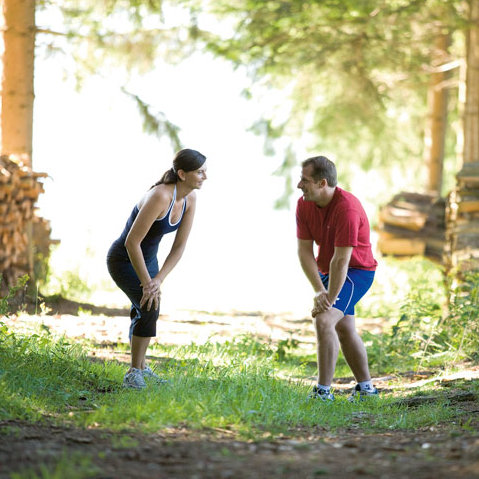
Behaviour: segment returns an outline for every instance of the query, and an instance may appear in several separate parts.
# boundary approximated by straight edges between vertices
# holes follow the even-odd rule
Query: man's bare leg
[[[339,351],[339,342],[338,335],[336,331],[336,325],[344,316],[342,312],[333,308],[315,316],[314,321],[316,331],[317,341],[318,380],[318,384],[325,386],[331,385],[334,376],[334,372]]]
[[[364,344],[355,327],[355,317],[352,315],[347,315],[338,321],[335,327],[344,356],[355,377],[357,382],[367,381],[371,379],[369,370],[367,352]]]

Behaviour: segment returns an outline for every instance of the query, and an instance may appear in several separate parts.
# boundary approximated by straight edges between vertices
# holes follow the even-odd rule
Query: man
[[[355,327],[355,305],[370,287],[373,281],[377,263],[373,256],[370,243],[370,226],[363,207],[356,197],[337,186],[337,174],[335,164],[324,156],[310,158],[303,162],[301,179],[297,186],[303,193],[297,204],[296,216],[299,259],[303,270],[315,292],[312,314],[317,338],[318,381],[310,396],[326,401],[334,400],[331,387],[340,344],[345,358],[357,381],[351,399],[357,398],[361,399],[379,394],[377,390],[372,384],[368,364],[366,349]],[[314,257],[313,242],[319,245],[317,258]]]

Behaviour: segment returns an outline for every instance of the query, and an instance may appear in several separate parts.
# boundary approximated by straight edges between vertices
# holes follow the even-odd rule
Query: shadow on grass
[[[81,313],[89,312],[93,315],[102,315],[111,317],[120,316],[124,316],[129,317],[130,312],[129,308],[118,308],[103,306],[99,306],[87,303],[72,300],[56,295],[46,297],[40,296],[37,298],[26,296],[20,300],[17,298],[9,304],[9,308],[10,312],[24,311],[29,314],[45,314],[53,316],[56,315],[70,315],[77,316]]]

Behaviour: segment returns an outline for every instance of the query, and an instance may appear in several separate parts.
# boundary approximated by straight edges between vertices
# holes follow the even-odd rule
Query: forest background
[[[30,67],[35,70],[34,91],[27,91],[33,110],[33,141],[15,151],[7,101],[22,82],[2,90],[2,153],[21,153],[34,170],[47,172],[38,204],[40,214],[52,223],[52,238],[60,240],[24,297],[25,276],[0,302],[0,477],[115,477],[120,469],[126,477],[151,477],[152,470],[170,477],[250,477],[247,465],[268,477],[315,477],[323,474],[376,477],[477,477],[478,320],[477,229],[479,175],[470,175],[473,187],[458,205],[465,234],[456,243],[469,261],[452,271],[421,256],[396,259],[381,255],[377,247],[380,207],[402,190],[443,197],[456,188],[457,176],[479,159],[479,79],[479,0],[303,1],[253,1],[61,0],[55,1],[3,0],[4,13],[21,6],[31,15],[22,36],[34,40]],[[329,155],[338,165],[341,185],[356,194],[365,206],[373,226],[373,245],[380,264],[375,284],[358,309],[358,322],[381,401],[354,403],[345,397],[354,383],[343,355],[339,357],[335,381],[336,402],[329,408],[307,398],[316,374],[315,339],[310,320],[311,291],[297,261],[294,213],[300,161],[317,153]],[[105,256],[110,243],[118,236],[135,201],[170,165],[173,154],[182,144],[207,154],[209,179],[199,193],[199,210],[185,255],[163,286],[162,334],[149,350],[149,363],[171,383],[163,388],[151,384],[142,392],[124,390],[120,384],[129,360],[125,325],[128,321],[125,299],[106,273]],[[14,205],[26,202],[5,178],[15,177],[2,167],[0,193]],[[74,315],[55,314],[55,301],[64,297],[78,301]],[[5,80],[9,66],[7,46],[3,52]],[[31,302],[13,311],[19,297]],[[171,238],[162,243],[161,255],[166,255]],[[13,246],[3,230],[2,245]],[[1,249],[0,261],[13,257]],[[12,216],[3,199],[0,208]],[[4,27],[5,40],[13,30]]]
[[[455,174],[461,167],[461,60],[464,56],[465,3],[461,2],[389,2],[381,6],[364,2],[186,2],[171,5],[166,2],[37,2],[33,158],[34,170],[47,172],[46,193],[39,198],[40,213],[52,222],[52,236],[61,240],[51,259],[45,294],[59,292],[110,304],[122,302],[103,266],[107,248],[123,226],[127,212],[145,190],[168,166],[175,148],[181,143],[204,151],[210,160],[210,178],[201,194],[200,209],[185,257],[164,287],[163,311],[179,307],[215,310],[236,309],[306,312],[309,308],[309,288],[298,265],[295,252],[294,187],[299,175],[298,163],[312,154],[327,154],[338,163],[341,184],[361,198],[375,227],[378,207],[398,191],[431,191],[445,195],[455,184]],[[452,70],[440,90],[449,91],[448,128],[444,130],[439,180],[431,187],[427,131],[428,107],[427,90],[438,61]],[[383,261],[377,275],[382,301],[399,305],[408,292],[408,275],[399,275]],[[158,137],[146,136],[145,129]]]

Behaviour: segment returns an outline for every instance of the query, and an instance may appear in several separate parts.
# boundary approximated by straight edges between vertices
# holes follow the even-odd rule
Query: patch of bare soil
[[[292,478],[296,479],[324,477],[343,478],[407,478],[424,479],[479,478],[479,400],[462,387],[464,380],[479,378],[479,370],[477,366],[440,379],[441,394],[456,404],[457,418],[453,424],[413,431],[387,431],[371,434],[362,431],[358,424],[365,418],[359,417],[356,425],[354,417],[349,428],[333,434],[320,426],[313,428],[292,428],[287,435],[271,440],[252,442],[239,439],[234,432],[226,429],[194,430],[183,428],[163,429],[154,434],[121,433],[102,430],[55,426],[47,423],[35,424],[14,420],[0,422],[0,479],[10,478],[12,473],[31,468],[41,475],[41,464],[54,470],[60,460],[75,461],[88,456],[92,475],[76,476],[103,479],[132,478],[212,478]],[[231,339],[239,334],[254,331],[261,337],[276,340],[294,337],[305,343],[315,344],[309,319],[256,313],[234,313],[221,315],[202,312],[180,312],[173,317],[161,316],[158,326],[159,334],[158,341],[177,344]],[[100,314],[89,305],[81,306],[84,311],[91,311],[91,315],[78,315],[78,304],[67,303],[46,315],[21,314],[1,319],[11,327],[23,332],[38,326],[75,338],[95,338],[98,343],[127,342],[128,310],[114,311],[105,307]],[[402,386],[417,387],[430,381],[437,381],[437,371],[408,372],[401,375]],[[128,356],[108,348],[99,348],[91,352],[98,357],[103,353],[111,360],[128,361]],[[390,386],[393,376],[373,379],[383,390]],[[350,388],[351,378],[341,378],[336,383],[337,390]],[[434,394],[424,398],[424,402],[437,400]],[[412,401],[407,407],[417,407]]]
[[[247,312],[216,312],[179,310],[170,315],[161,314],[157,326],[157,337],[152,341],[164,344],[178,344],[203,343],[207,341],[219,341],[230,340],[239,336],[252,333],[260,339],[275,341],[285,339],[293,339],[302,344],[316,344],[311,318],[305,317],[298,317],[290,313],[274,314],[257,311]],[[39,304],[26,297],[15,300],[19,304],[12,304],[13,311],[15,306],[22,311],[1,320],[12,326],[21,329],[32,329],[39,325],[56,333],[78,338],[87,338],[102,343],[128,342],[129,316],[129,308],[113,308],[74,301],[59,297],[44,298]],[[378,333],[382,329],[380,320],[358,319],[358,328]]]
[[[291,436],[285,436],[272,441],[250,442],[237,440],[232,433],[223,430],[193,431],[186,429],[171,429],[148,435],[117,433],[101,430],[83,430],[65,427],[31,424],[15,421],[2,421],[0,425],[0,479],[9,478],[13,472],[30,468],[39,472],[39,464],[50,466],[54,471],[60,457],[73,461],[77,458],[87,456],[94,471],[89,477],[105,479],[128,478],[142,479],[159,478],[310,478],[323,477],[346,478],[359,477],[382,478],[479,478],[479,437],[471,433],[452,434],[446,431],[432,429],[410,432],[387,432],[379,434],[366,434],[354,428],[335,434],[328,434],[319,427],[309,430],[295,430]]]

